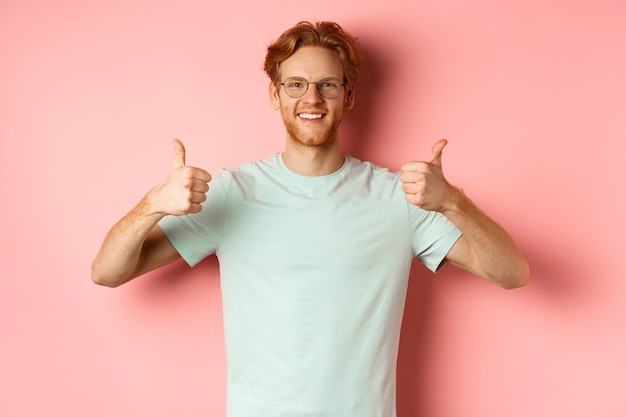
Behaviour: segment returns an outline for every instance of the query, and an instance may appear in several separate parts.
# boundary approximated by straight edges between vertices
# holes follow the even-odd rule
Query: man
[[[508,234],[484,214],[458,189],[450,185],[443,176],[441,160],[446,140],[435,142],[429,162],[407,162],[398,174],[339,153],[339,129],[343,112],[354,105],[356,73],[362,60],[353,39],[336,24],[325,21],[314,25],[304,22],[288,30],[268,50],[264,67],[270,78],[269,94],[272,108],[280,111],[287,131],[285,151],[222,173],[214,180],[206,170],[185,166],[185,148],[176,139],[174,164],[166,180],[147,193],[140,203],[110,230],[93,264],[92,277],[96,283],[115,287],[153,269],[183,257],[192,266],[214,252],[220,260],[228,367],[228,412],[230,417],[271,416],[395,417],[395,374],[400,328],[411,260],[416,257],[435,272],[447,261],[507,289],[525,285],[529,267]]]

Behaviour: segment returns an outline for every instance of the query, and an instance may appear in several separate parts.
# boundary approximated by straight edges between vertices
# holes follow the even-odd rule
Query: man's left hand
[[[443,212],[454,207],[454,202],[460,191],[449,183],[444,177],[442,167],[442,155],[443,149],[448,143],[446,139],[442,139],[433,145],[430,161],[410,161],[402,165],[400,179],[402,183],[402,189],[406,194],[407,201],[425,210]]]

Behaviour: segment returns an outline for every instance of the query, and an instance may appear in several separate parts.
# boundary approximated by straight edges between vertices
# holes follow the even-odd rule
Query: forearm
[[[210,175],[206,170],[185,165],[185,148],[179,140],[175,138],[174,143],[175,154],[173,166],[166,180],[149,191],[139,204],[118,222],[107,234],[101,248],[92,265],[92,278],[95,283],[113,287],[120,285],[139,275],[174,261],[181,256],[160,228],[155,227],[160,219],[167,215],[179,216],[200,212],[209,187]]]
[[[453,222],[462,233],[469,246],[464,252],[469,254],[469,259],[464,259],[461,266],[482,277],[504,288],[516,288],[524,285],[528,278],[529,270],[527,262],[508,233],[500,226],[479,209],[462,191],[457,189],[458,193],[454,199],[454,203],[442,213]],[[450,260],[454,264],[459,260],[454,258]]]
[[[164,214],[150,211],[148,198],[144,197],[139,204],[111,228],[104,240],[100,250],[92,265],[92,278],[95,283],[102,285],[114,287],[122,284],[135,277],[140,266],[140,260],[145,241],[151,231]]]

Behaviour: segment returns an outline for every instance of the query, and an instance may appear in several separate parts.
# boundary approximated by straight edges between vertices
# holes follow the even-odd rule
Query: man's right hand
[[[206,194],[209,189],[208,183],[211,179],[211,175],[205,170],[185,165],[185,149],[182,143],[178,138],[173,140],[175,152],[173,166],[168,176],[165,181],[150,191],[148,197],[150,212],[178,216],[187,214],[200,212],[202,209],[201,203],[206,200]]]

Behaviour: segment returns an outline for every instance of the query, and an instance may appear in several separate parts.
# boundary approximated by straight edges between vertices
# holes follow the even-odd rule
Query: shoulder
[[[396,185],[399,181],[399,172],[395,172],[368,161],[362,161],[354,157],[347,155],[346,157],[350,166],[350,174],[352,177],[364,179],[374,185]]]
[[[274,184],[280,176],[280,164],[278,160],[279,154],[275,154],[264,160],[257,160],[245,163],[239,167],[222,169],[212,182],[216,186],[226,191],[230,194],[234,189],[246,190],[250,192],[258,187],[263,187],[263,184]]]
[[[400,173],[392,171],[387,168],[378,165],[372,162],[368,161],[361,160],[355,157],[350,155],[346,155],[347,160],[353,170],[371,172],[377,175],[386,176],[396,176]]]
[[[222,168],[219,173],[219,178],[226,180],[239,179],[243,179],[247,177],[253,177],[265,172],[268,173],[279,169],[278,153],[276,153],[264,160],[256,160],[245,163],[244,164],[234,168]]]

